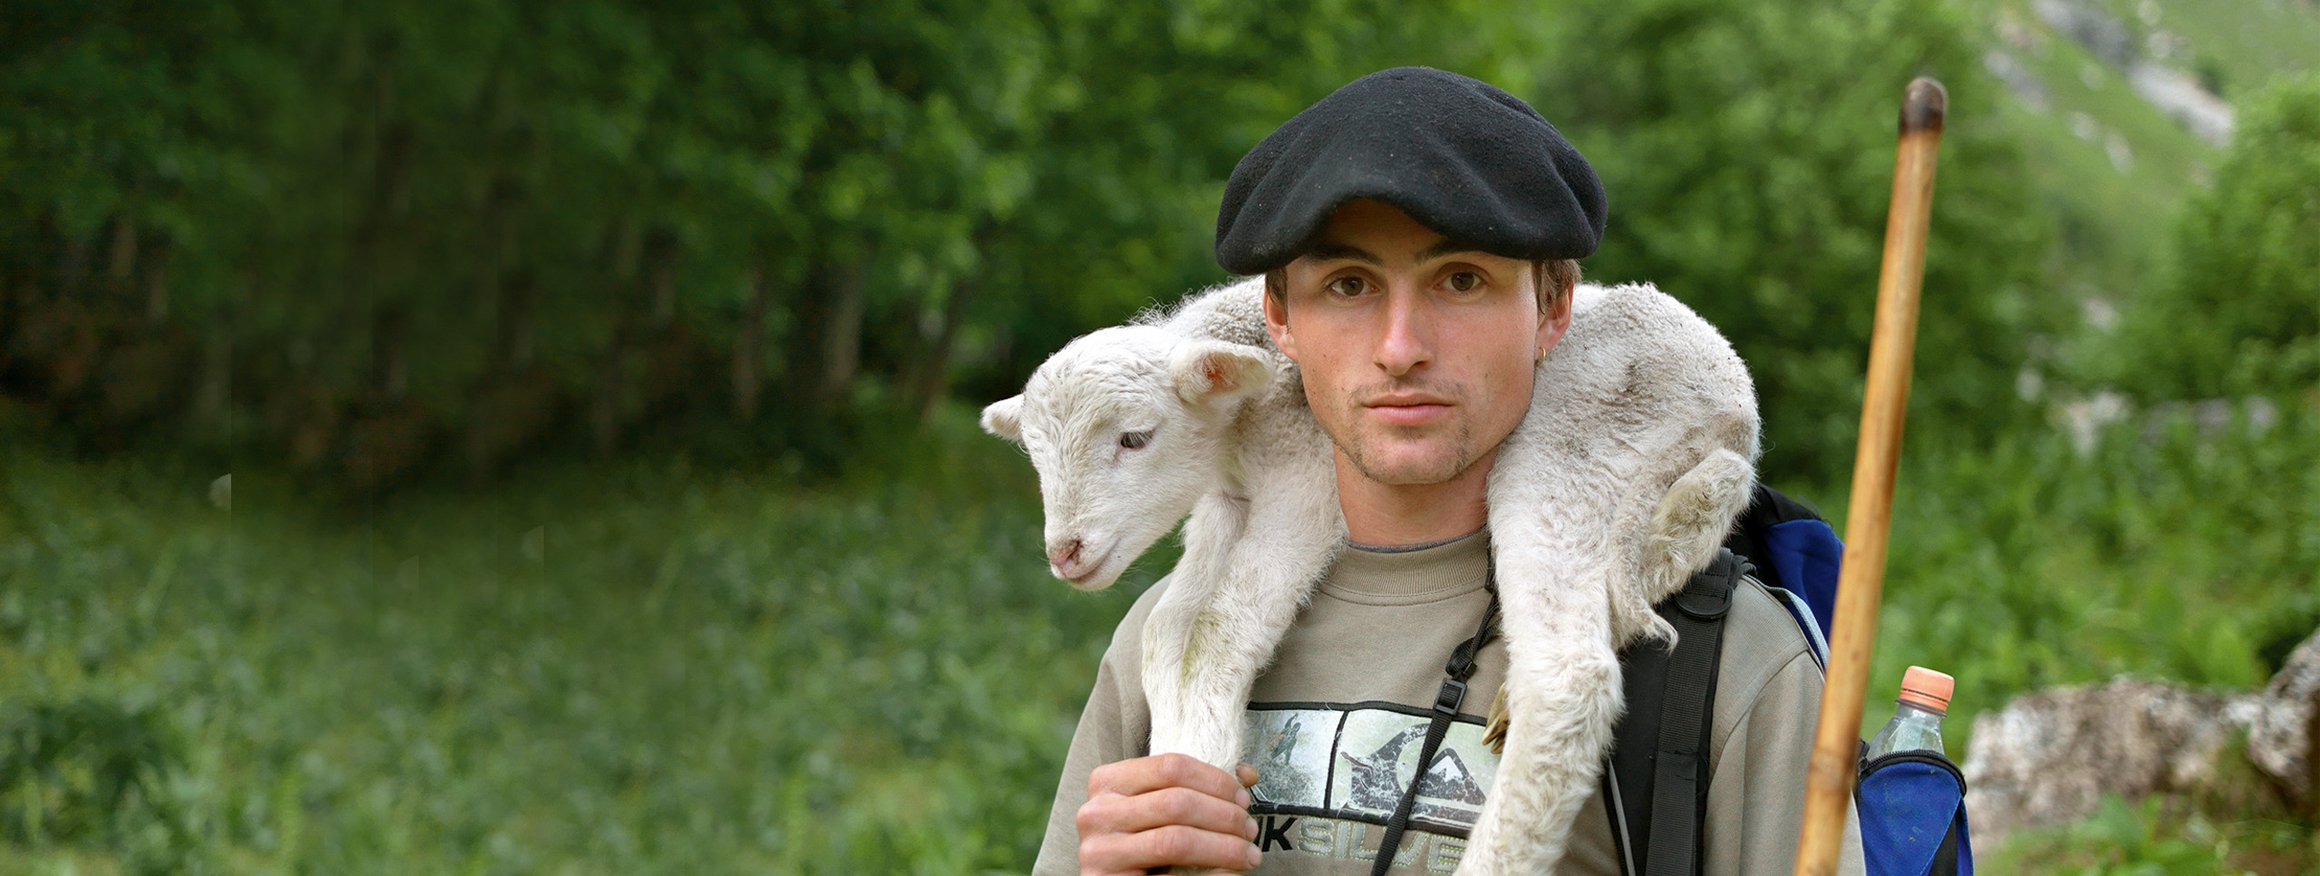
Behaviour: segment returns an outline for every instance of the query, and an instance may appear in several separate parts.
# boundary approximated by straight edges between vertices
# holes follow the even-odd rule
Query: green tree
[[[1597,281],[1653,281],[1721,326],[1754,371],[1764,416],[1767,468],[1774,476],[1837,476],[1850,470],[1895,151],[1895,124],[1903,87],[1914,75],[1933,74],[1947,85],[1950,111],[1940,157],[1912,391],[1912,435],[1975,435],[2026,419],[2012,386],[2032,333],[2051,328],[2058,305],[2037,288],[2037,260],[2051,231],[2030,207],[2027,173],[1997,113],[2004,91],[1981,72],[1977,47],[1945,5],[1927,0],[1890,0],[1849,4],[1732,4],[1702,0],[1569,3],[1540,27],[1537,82],[1528,95],[1590,157],[1603,177],[1612,203],[1606,239],[1586,267]]]
[[[1532,98],[1591,154],[1613,189],[1612,234],[1592,268],[1600,278],[1656,280],[1707,309],[1760,369],[1775,462],[1831,459],[1849,441],[1899,83],[1918,66],[1948,73],[1960,108],[1986,104],[1966,44],[1930,0],[1897,0],[1842,10],[1733,9],[1708,0],[1596,3],[1545,13],[1465,0],[1416,14],[1377,0],[1131,5],[1065,0],[996,5],[937,0],[848,5],[824,0],[755,6],[506,0],[321,7],[271,0],[158,5],[34,3],[24,27],[1,36],[0,203],[5,385],[84,434],[177,434],[190,412],[201,434],[374,486],[462,458],[476,472],[557,440],[606,452],[656,434],[679,442],[731,434],[753,451],[817,443],[842,456],[865,410],[923,414],[949,393],[996,398],[1070,337],[1220,277],[1208,256],[1218,189],[1240,154],[1281,120],[1357,75],[1397,64],[1426,64],[1482,76]],[[2017,167],[1971,109],[1951,125],[1928,297],[1953,306],[1927,321],[1925,403],[1979,421],[1992,416],[2038,306],[2021,279],[2039,236],[2023,215]]]
[[[2304,392],[2320,382],[2320,76],[2286,78],[2247,96],[2239,108],[2239,125],[2212,187],[2188,204],[2178,227],[2177,250],[2163,281],[2152,285],[2129,312],[2107,372],[2121,386],[2150,400]]]

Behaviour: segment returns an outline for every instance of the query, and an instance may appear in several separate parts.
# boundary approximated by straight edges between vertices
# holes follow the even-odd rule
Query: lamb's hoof
[[[1490,746],[1493,753],[1503,755],[1509,720],[1506,689],[1503,684],[1496,693],[1489,708],[1485,734],[1482,741]]]

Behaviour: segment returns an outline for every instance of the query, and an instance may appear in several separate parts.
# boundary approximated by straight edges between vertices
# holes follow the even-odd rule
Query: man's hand
[[[1125,760],[1097,767],[1090,776],[1088,801],[1077,811],[1076,822],[1080,838],[1079,859],[1083,876],[1140,876],[1153,867],[1183,866],[1213,868],[1236,872],[1252,869],[1260,862],[1256,823],[1247,811],[1252,799],[1244,788],[1254,785],[1258,777],[1252,766],[1238,765],[1237,776],[1179,753]]]

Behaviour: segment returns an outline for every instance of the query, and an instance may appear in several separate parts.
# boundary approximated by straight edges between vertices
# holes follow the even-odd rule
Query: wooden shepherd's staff
[[[1860,720],[1881,594],[1897,461],[1902,438],[1937,151],[1946,109],[1946,95],[1938,81],[1920,76],[1908,85],[1900,118],[1899,145],[1871,343],[1864,400],[1826,682],[1808,776],[1803,825],[1794,873],[1798,876],[1834,874],[1857,770]]]

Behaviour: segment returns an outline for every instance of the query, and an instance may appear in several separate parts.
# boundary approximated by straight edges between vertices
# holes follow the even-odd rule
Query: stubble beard
[[[1345,437],[1333,436],[1333,442],[1354,468],[1365,478],[1380,485],[1395,486],[1433,485],[1454,480],[1470,469],[1476,463],[1471,424],[1461,419],[1456,425],[1451,457],[1447,460],[1429,459],[1392,469],[1384,468],[1373,459],[1368,442],[1371,435],[1359,432]],[[1354,414],[1358,419],[1361,410],[1358,405],[1353,405]]]

